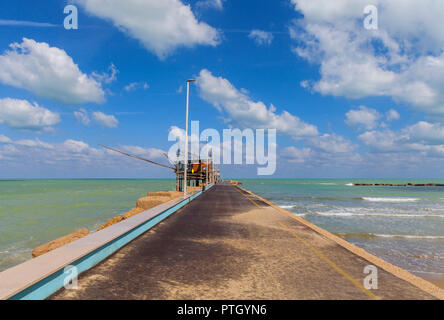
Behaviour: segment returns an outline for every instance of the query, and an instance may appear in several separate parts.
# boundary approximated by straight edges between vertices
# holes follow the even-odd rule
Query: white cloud
[[[284,148],[280,154],[281,158],[291,164],[297,164],[307,168],[314,168],[318,170],[322,167],[328,167],[331,175],[331,171],[340,167],[345,167],[349,168],[357,165],[362,164],[363,160],[361,156],[354,152],[355,146],[342,137],[332,134],[325,134],[319,137],[310,139],[308,143],[311,146],[299,148],[292,146]]]
[[[165,154],[167,154],[163,150],[155,148],[146,148],[138,146],[133,146],[125,145],[120,147],[121,150],[126,152],[129,153],[143,157],[144,157],[150,160],[157,159],[166,159]]]
[[[256,29],[251,31],[248,37],[254,40],[254,42],[258,45],[270,45],[272,42],[274,37],[272,33]]]
[[[202,0],[197,2],[196,1],[196,6],[199,7],[206,8],[210,8],[220,10],[224,9],[223,8],[223,2],[226,0]]]
[[[62,172],[64,177],[66,177],[66,172],[70,172],[74,178],[78,174],[98,177],[98,172],[105,172],[104,176],[120,176],[121,172],[132,172],[132,176],[145,170],[156,170],[150,172],[158,172],[157,167],[151,166],[147,166],[144,162],[135,160],[105,149],[92,147],[87,143],[83,141],[72,139],[68,139],[62,142],[56,142],[50,143],[42,141],[38,139],[28,140],[13,140],[0,134],[0,170],[2,174],[8,176],[10,175],[11,168],[18,170],[14,174],[21,176],[19,172],[26,172],[26,176],[41,176],[41,172],[51,176],[57,175],[57,172]],[[118,148],[129,151],[136,151],[142,155],[154,160],[161,161],[163,150],[152,148],[144,148],[136,146],[124,146]],[[162,170],[159,174],[169,174],[168,170],[164,171]],[[11,165],[7,165],[10,161]],[[7,170],[1,170],[7,168]]]
[[[94,111],[93,116],[94,121],[103,126],[110,128],[115,128],[117,127],[119,122],[118,121],[115,116],[111,115],[107,115],[101,112],[95,112]]]
[[[242,129],[247,128],[255,129],[260,128],[273,128],[277,129],[278,133],[290,136],[295,142],[299,142],[307,145],[301,149],[294,147],[289,147],[285,149],[282,155],[290,162],[299,163],[305,163],[309,158],[313,163],[326,164],[338,161],[356,162],[358,157],[354,152],[356,148],[351,142],[343,137],[333,133],[329,134],[320,134],[316,126],[304,122],[297,117],[285,111],[279,114],[276,112],[276,108],[272,104],[268,109],[263,102],[251,100],[246,90],[239,90],[232,85],[228,80],[221,77],[215,77],[209,71],[204,69],[200,73],[197,84],[200,90],[200,96],[206,101],[213,105],[221,112],[226,113],[229,123]]]
[[[114,25],[128,34],[142,42],[145,47],[162,59],[179,47],[191,47],[197,45],[205,45],[216,46],[219,42],[219,35],[217,31],[205,23],[197,20],[189,5],[185,5],[179,0],[146,0],[142,1],[138,0],[128,0],[124,1],[118,0],[74,0],[74,2],[82,5],[86,11],[98,17],[112,21]]]
[[[10,143],[11,141],[11,139],[4,135],[0,134],[0,143]]]
[[[17,27],[15,26],[35,27],[57,27],[59,26],[49,23],[42,22],[38,22],[19,20],[10,20],[0,19],[0,26],[12,26]]]
[[[203,69],[200,73],[197,83],[200,90],[200,96],[206,101],[214,106],[220,111],[225,111],[229,118],[228,121],[243,128],[264,128],[266,129],[275,128],[281,133],[287,134],[295,138],[315,136],[319,134],[315,126],[305,123],[297,117],[285,111],[279,114],[276,113],[276,109],[272,104],[268,108],[262,101],[254,102],[251,98],[234,87],[228,80],[221,77],[214,77],[210,71]]]
[[[348,140],[341,136],[334,134],[324,134],[319,136],[307,139],[311,146],[323,152],[332,153],[332,154],[347,153],[353,152],[355,146],[351,144]]]
[[[149,88],[149,86],[147,82],[133,82],[124,87],[124,90],[128,92],[134,91],[140,88],[144,90],[150,89]]]
[[[444,128],[441,124],[431,123],[421,121],[413,125],[408,126],[397,132],[391,130],[377,131],[377,130],[365,132],[358,137],[365,145],[371,148],[374,152],[389,153],[407,153],[424,156],[423,160],[426,160],[426,156],[444,156]]]
[[[46,43],[24,38],[22,43],[14,43],[10,45],[11,49],[4,52],[0,57],[0,82],[16,87],[28,90],[42,97],[52,99],[63,103],[72,104],[87,102],[104,102],[104,93],[100,83],[80,71],[79,67],[75,64],[72,58],[63,50],[55,47],[51,47]]]
[[[346,119],[345,121],[347,125],[354,127],[356,126],[362,128],[369,130],[376,128],[378,125],[378,121],[381,117],[380,113],[374,109],[368,108],[364,106],[360,106],[358,110],[351,110],[346,113]]]
[[[88,144],[82,141],[80,141],[69,139],[70,140],[66,140],[63,144],[64,149],[65,149],[68,151],[76,153],[83,153],[89,151],[90,148]]]
[[[299,149],[293,146],[291,146],[286,148],[281,152],[281,156],[288,159],[289,162],[294,163],[304,163],[308,161],[313,157],[313,153],[315,152],[309,148],[307,148]]]
[[[387,121],[391,121],[400,119],[400,115],[396,110],[392,109],[391,109],[386,113],[386,117]]]
[[[92,75],[97,81],[106,83],[107,84],[111,83],[117,80],[117,75],[120,71],[117,68],[112,62],[108,69],[108,73],[101,73],[93,72]]]
[[[428,113],[437,114],[444,113],[444,95],[441,89],[444,84],[444,54],[441,50],[444,46],[444,3],[432,0],[425,0],[420,3],[413,0],[373,0],[341,0],[332,2],[328,0],[311,1],[307,0],[291,0],[296,9],[305,16],[289,29],[296,42],[294,52],[303,58],[320,66],[321,79],[312,85],[312,89],[323,94],[353,98],[360,98],[368,96],[388,96],[399,102],[404,102]],[[379,29],[370,31],[363,27],[363,8],[371,4],[378,5],[379,21]]]
[[[52,129],[52,127],[60,122],[60,116],[56,113],[54,113],[49,110],[39,106],[36,102],[33,106],[29,101],[7,98],[0,99],[0,124],[4,123],[8,126],[15,129],[33,130],[38,131],[44,131]]]
[[[369,5],[375,5],[378,9],[379,22],[379,27],[384,29],[398,41],[402,42],[409,41],[422,48],[427,51],[433,51],[440,52],[444,42],[444,29],[442,28],[444,5],[441,1],[429,0],[424,0],[420,2],[416,0],[338,0],[334,1],[326,0],[291,0],[297,10],[303,13],[306,20],[310,23],[327,23],[339,25],[343,24],[345,21],[358,20],[361,27],[364,17],[363,9]]]
[[[39,175],[43,168],[47,169],[48,174],[59,171],[66,177],[66,172],[89,172],[93,176],[97,176],[97,172],[106,169],[108,173],[104,176],[114,176],[119,172],[131,170],[136,173],[147,168],[146,163],[132,159],[102,148],[95,148],[83,141],[72,139],[68,139],[62,142],[47,143],[38,139],[28,140],[13,140],[0,134],[0,169],[5,168],[20,168],[20,171],[28,172],[31,175]],[[161,160],[163,151],[159,149],[151,148],[144,148],[136,146],[125,146],[117,148],[129,151],[130,150],[147,157]],[[156,169],[156,167],[148,166],[148,170]],[[4,165],[10,161],[14,166]],[[2,174],[8,174],[7,171],[2,171]],[[169,173],[162,169],[161,173]]]
[[[76,119],[80,122],[85,125],[89,125],[90,121],[91,121],[87,112],[84,108],[80,108],[79,110],[74,112],[74,115]]]
[[[373,150],[383,152],[397,152],[402,151],[403,147],[400,146],[400,142],[404,139],[399,136],[394,132],[390,130],[386,130],[384,131],[369,131],[362,134],[358,137],[365,145],[371,147]]]
[[[403,134],[408,135],[409,141],[418,142],[426,144],[444,144],[444,126],[438,123],[432,123],[421,121],[413,125],[407,127],[402,130]]]

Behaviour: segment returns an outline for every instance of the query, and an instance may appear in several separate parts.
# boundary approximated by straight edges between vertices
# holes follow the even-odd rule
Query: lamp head
[[[188,79],[187,82],[194,82],[197,80],[193,79]]]

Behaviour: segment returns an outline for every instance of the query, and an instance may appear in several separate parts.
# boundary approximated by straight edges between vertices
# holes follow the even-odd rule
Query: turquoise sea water
[[[30,259],[32,249],[41,244],[85,227],[92,231],[96,229],[109,219],[123,213],[135,207],[137,199],[144,196],[150,191],[173,190],[175,186],[175,180],[33,180],[11,181],[0,180],[0,271]]]
[[[354,182],[407,183],[426,183],[431,182],[444,183],[444,181],[398,180],[243,180],[244,187],[326,229],[343,237],[347,240],[388,261],[426,278],[444,279],[444,187],[361,187],[349,186]],[[36,246],[84,227],[94,231],[110,218],[123,213],[134,207],[136,200],[150,191],[171,190],[175,187],[175,180],[40,180],[6,181],[0,180],[0,271],[31,258],[31,251]]]
[[[443,183],[443,180],[349,180],[243,180],[244,187],[315,224],[342,237],[348,241],[392,263],[423,277],[433,279],[444,279],[444,187],[363,187],[350,185],[357,182],[402,184],[407,182],[416,183]]]

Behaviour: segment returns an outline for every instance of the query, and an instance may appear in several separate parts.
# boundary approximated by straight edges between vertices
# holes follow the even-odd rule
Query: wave
[[[287,205],[282,205],[284,206],[279,206],[280,208],[288,210],[289,209],[295,208],[293,207],[295,206]],[[293,212],[291,213],[297,216],[303,217],[307,215],[306,213],[295,213]]]
[[[360,238],[364,239],[379,238],[384,238],[405,239],[429,240],[444,240],[444,236],[436,236],[414,235],[390,235],[384,234],[364,233],[334,233],[337,235],[341,237],[342,238]]]
[[[386,198],[368,197],[362,197],[361,199],[365,201],[376,202],[415,202],[420,200],[421,199],[415,198]]]
[[[438,272],[423,271],[415,270],[406,270],[412,273],[428,274],[440,275],[444,275],[444,273]]]
[[[414,235],[393,235],[379,234],[375,234],[376,237],[389,238],[396,238],[411,239],[415,239],[434,240],[444,240],[444,236],[432,236]]]
[[[352,183],[347,183],[346,186],[354,186],[354,184]]]
[[[438,214],[407,214],[385,213],[366,213],[344,212],[333,212],[329,211],[331,212],[320,212],[312,213],[310,214],[325,216],[341,216],[345,217],[354,216],[359,216],[363,217],[367,216],[374,217],[384,217],[407,218],[444,218],[444,215]]]

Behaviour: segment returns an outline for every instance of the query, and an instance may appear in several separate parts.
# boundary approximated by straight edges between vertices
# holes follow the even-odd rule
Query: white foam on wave
[[[350,213],[352,212],[317,212],[316,215],[327,216],[358,216],[361,214]]]
[[[396,235],[378,234],[371,234],[376,237],[389,238],[397,238],[412,239],[416,239],[435,240],[444,240],[444,236],[433,236],[415,235]]]
[[[362,197],[362,200],[366,201],[375,202],[415,202],[420,200],[421,199],[415,198],[387,198],[369,197]]]
[[[354,186],[354,184],[352,183],[347,183],[346,186]]]
[[[406,218],[444,218],[444,215],[434,214],[408,214],[386,213],[358,213],[354,212],[332,211],[328,211],[326,212],[318,212],[314,213],[317,215],[326,216],[338,216],[349,217],[354,216],[367,217],[365,216],[374,217],[383,217]]]
[[[280,207],[280,208],[284,209],[288,210],[286,209],[291,209],[295,207],[292,205],[282,205],[278,207]],[[292,212],[294,215],[302,217],[306,216],[306,213],[296,213]]]

